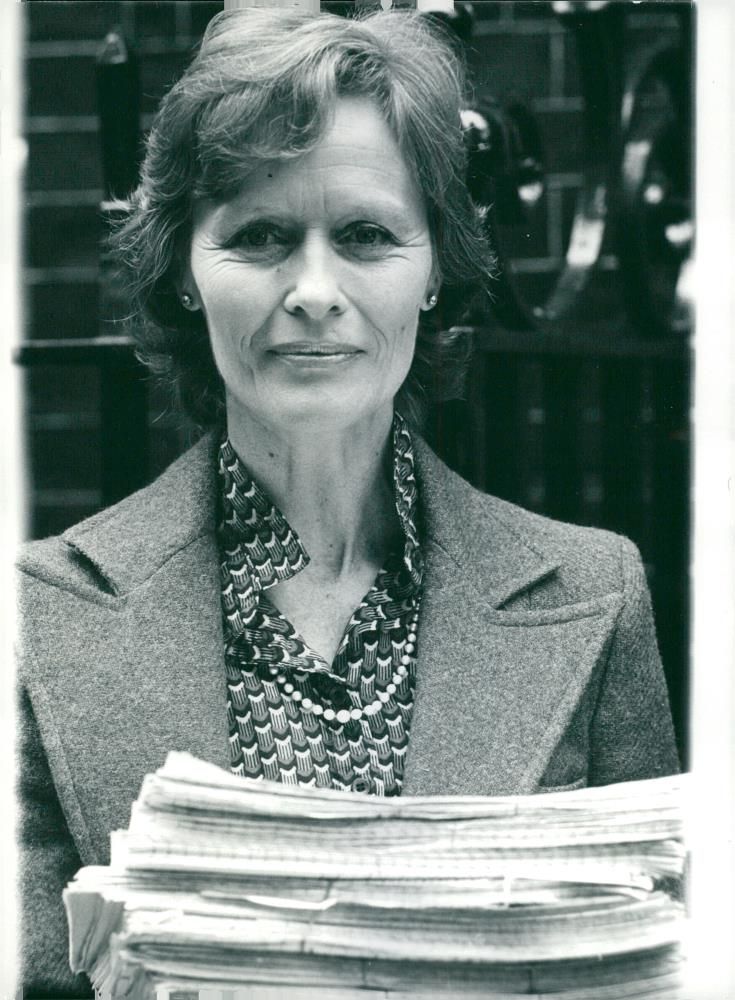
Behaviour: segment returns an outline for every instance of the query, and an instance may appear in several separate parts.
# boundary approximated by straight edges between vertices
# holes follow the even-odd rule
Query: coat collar
[[[171,557],[201,537],[215,532],[217,512],[216,454],[218,446],[217,433],[209,432],[163,472],[152,485],[133,494],[114,506],[68,529],[61,537],[92,563],[105,580],[114,595],[121,597],[136,589],[166,564]]]
[[[91,562],[107,582],[112,593],[120,597],[144,583],[176,553],[200,537],[215,532],[218,482],[215,474],[218,439],[211,431],[174,463],[151,486],[132,495],[119,504],[67,530],[62,538]],[[555,571],[558,563],[530,546],[504,516],[501,503],[480,495],[443,463],[419,435],[412,434],[426,545],[438,550],[447,575],[446,584],[451,586],[451,580],[472,584],[488,605],[497,608]]]
[[[510,524],[502,502],[478,492],[446,466],[420,437],[415,436],[415,455],[427,546],[434,549],[434,566],[437,571],[441,564],[444,577],[443,586],[472,587],[477,595],[487,606],[497,608],[551,574],[558,568],[558,562],[533,548],[519,533],[518,527]]]

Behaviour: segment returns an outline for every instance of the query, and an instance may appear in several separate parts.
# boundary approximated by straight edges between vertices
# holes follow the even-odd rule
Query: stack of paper
[[[155,774],[147,776],[127,830],[113,833],[111,867],[82,869],[66,891],[72,969],[87,972],[105,1000],[265,1000],[314,998],[500,998],[530,995],[570,999],[676,998],[683,913],[681,884],[685,859],[681,826],[682,776],[549,795],[501,798],[413,797],[387,799],[243,780],[178,752]]]

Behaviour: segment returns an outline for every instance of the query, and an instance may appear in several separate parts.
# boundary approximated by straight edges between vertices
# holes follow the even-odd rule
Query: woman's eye
[[[268,227],[262,226],[253,226],[243,232],[240,237],[240,242],[244,245],[254,247],[261,247],[266,246],[273,235],[272,231]]]
[[[378,225],[370,223],[357,223],[350,226],[341,234],[339,242],[343,246],[355,252],[365,254],[376,254],[396,245],[396,241],[390,232]]]
[[[252,223],[238,231],[229,243],[229,247],[249,256],[265,257],[281,256],[287,253],[290,243],[288,234],[271,224],[265,223]]]

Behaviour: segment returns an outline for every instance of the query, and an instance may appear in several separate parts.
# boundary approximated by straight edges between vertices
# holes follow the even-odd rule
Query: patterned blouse
[[[223,503],[218,535],[220,554],[231,769],[236,774],[297,785],[326,787],[385,795],[400,795],[413,706],[416,671],[416,631],[423,572],[417,521],[418,500],[411,437],[404,420],[396,413],[393,426],[393,478],[396,509],[403,532],[403,553],[393,552],[352,615],[331,665],[312,649],[267,596],[268,588],[299,573],[310,560],[296,533],[247,472],[227,438],[220,446],[219,459]]]

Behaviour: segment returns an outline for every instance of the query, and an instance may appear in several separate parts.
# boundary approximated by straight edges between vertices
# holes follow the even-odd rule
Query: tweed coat
[[[28,545],[20,558],[21,752],[19,756],[26,989],[80,995],[89,984],[68,972],[61,889],[81,865],[107,863],[110,831],[125,826],[144,774],[160,766],[169,750],[185,750],[227,768],[228,748],[216,524],[216,440],[210,435],[193,447],[150,486],[55,538]],[[478,492],[449,470],[419,438],[415,438],[416,472],[421,497],[426,565],[416,693],[403,793],[510,794],[637,779],[672,773],[678,766],[670,715],[643,569],[635,545],[618,535],[552,521]]]

